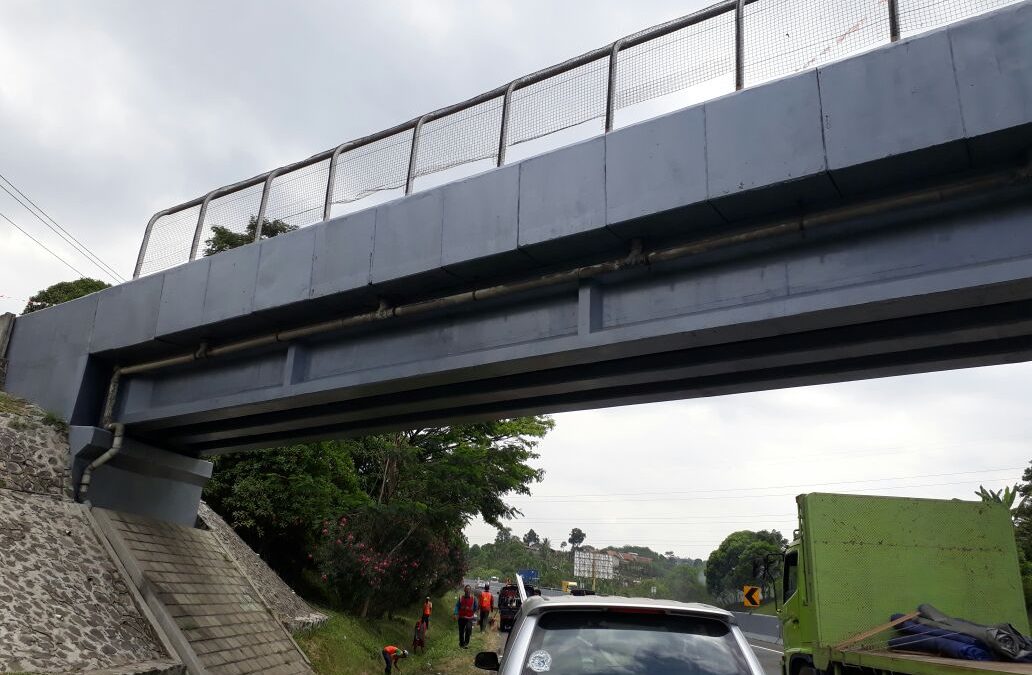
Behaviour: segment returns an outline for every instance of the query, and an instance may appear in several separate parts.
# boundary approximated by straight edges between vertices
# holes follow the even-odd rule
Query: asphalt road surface
[[[767,675],[780,675],[780,662],[782,651],[779,645],[752,639],[748,640],[752,646],[756,655],[766,674]]]

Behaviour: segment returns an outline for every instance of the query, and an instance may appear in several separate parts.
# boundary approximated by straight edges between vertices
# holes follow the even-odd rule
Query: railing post
[[[168,209],[155,213],[148,222],[138,255],[133,275],[134,279],[138,278],[142,272],[142,268],[154,225],[158,219],[168,214]]]
[[[508,131],[510,112],[511,98],[516,82],[515,80],[508,85],[503,98],[503,102],[500,129],[499,146],[497,156],[497,166],[503,166],[505,159],[506,150],[508,143]]]
[[[189,261],[196,260],[201,236],[209,203],[213,196],[219,190],[217,189],[208,193],[202,202],[194,235],[191,247]]]
[[[887,0],[889,16],[890,42],[897,42],[900,38],[899,14],[898,5],[898,0]]]
[[[745,84],[744,59],[744,12],[745,0],[737,0],[735,11],[735,86],[736,90],[740,90],[744,88]]]
[[[269,173],[264,183],[260,204],[257,216],[255,231],[253,241],[257,242],[260,240],[263,228],[263,224],[267,207],[268,198],[270,191],[272,181],[280,173],[280,169],[276,169]]]
[[[610,53],[608,68],[608,81],[605,114],[605,132],[610,132],[613,128],[615,113],[615,103],[617,79],[617,63],[618,53],[625,39],[620,39],[613,43]]]
[[[405,188],[405,195],[411,194],[413,189],[417,164],[419,144],[419,137],[422,125],[427,116],[425,115],[418,119],[414,127],[411,148],[408,170]]]
[[[348,144],[347,142],[336,147],[330,159],[326,193],[324,204],[323,220],[325,221],[330,219],[337,163],[338,158],[341,153]]]

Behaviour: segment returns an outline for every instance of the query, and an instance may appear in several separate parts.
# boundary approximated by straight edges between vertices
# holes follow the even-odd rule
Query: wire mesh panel
[[[605,116],[609,56],[556,75],[513,92],[510,104],[510,125],[508,140],[510,144],[518,144]]]
[[[912,35],[1013,4],[1021,0],[899,0],[900,33],[904,36]]]
[[[218,227],[240,234],[249,233],[253,237],[254,230],[250,222],[257,217],[263,188],[263,183],[255,185],[211,200],[205,213],[204,223],[202,229],[198,253],[199,257],[206,255],[213,233],[213,228]]]
[[[302,227],[322,220],[328,182],[330,160],[326,159],[303,168],[276,176],[271,183],[264,220],[269,222],[278,220],[296,227]]]
[[[744,7],[744,73],[746,86],[811,68],[889,41],[888,0],[757,0]],[[725,93],[735,80],[735,12],[731,10],[618,52],[614,105],[626,117],[656,114],[662,105],[680,107]],[[561,132],[549,142],[580,134],[600,132],[606,111],[610,56],[605,56],[513,91],[510,103],[508,145],[516,145]],[[421,129],[414,176],[424,176],[497,156],[504,97],[498,97],[427,123]],[[406,185],[414,131],[410,129],[340,154],[330,195],[332,204],[344,204]],[[276,177],[271,183],[265,218],[299,227],[322,220],[330,159]],[[200,207],[194,207],[156,220],[142,262],[141,273],[150,273],[187,262]],[[898,0],[901,33],[908,36],[1019,2],[1015,0]],[[244,234],[258,211],[263,186],[259,184],[213,200],[208,207],[201,235],[202,247],[216,225]],[[524,155],[537,144],[528,143],[519,149]]]
[[[338,158],[331,203],[340,204],[352,202],[380,191],[402,187],[406,184],[413,134],[412,130],[407,130],[370,144],[340,154]]]
[[[890,35],[887,3],[882,0],[760,0],[745,7],[744,13],[745,61],[745,83],[749,85],[805,70],[858,52],[889,41]]]
[[[697,23],[644,43],[619,51],[617,59],[617,80],[615,104],[618,109],[670,94],[702,84],[733,72],[735,63],[734,44],[734,13],[729,11],[716,17]]]
[[[188,262],[190,250],[199,216],[200,207],[196,206],[185,210],[164,216],[154,222],[144,256],[140,274],[145,275],[161,271]]]
[[[439,119],[427,122],[422,126],[419,141],[416,175],[421,176],[440,171],[466,163],[497,156],[503,103],[503,97],[498,97]]]

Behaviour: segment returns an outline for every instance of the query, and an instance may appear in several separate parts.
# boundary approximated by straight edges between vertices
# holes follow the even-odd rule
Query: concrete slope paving
[[[296,631],[318,625],[326,621],[327,616],[314,610],[289,587],[236,533],[220,516],[205,503],[201,502],[198,515],[202,522],[234,558],[236,562],[245,572],[257,591],[282,624],[292,633]]]
[[[133,580],[190,672],[223,675],[312,673],[310,665],[289,634],[248,579],[247,575],[211,531],[175,525],[133,515],[94,508],[96,519]]]

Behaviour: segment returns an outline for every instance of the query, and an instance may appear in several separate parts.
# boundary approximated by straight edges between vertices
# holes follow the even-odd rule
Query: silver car
[[[763,675],[763,670],[730,612],[708,605],[649,599],[602,596],[529,597],[522,606],[507,640],[503,656],[490,652],[480,652],[474,662],[479,669],[498,671],[502,675],[537,675],[543,673],[564,675]]]

